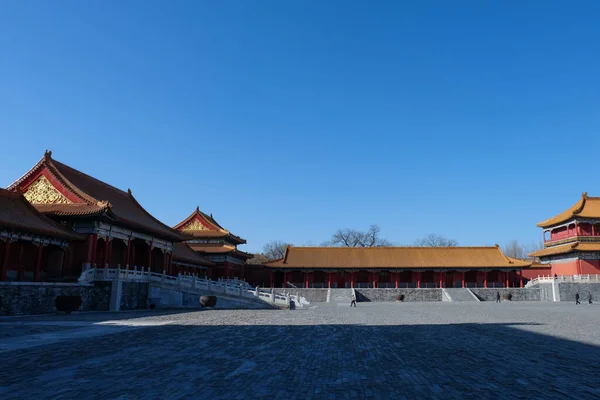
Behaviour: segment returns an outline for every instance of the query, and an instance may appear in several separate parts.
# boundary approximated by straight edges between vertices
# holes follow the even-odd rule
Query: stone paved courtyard
[[[8,318],[0,319],[0,399],[85,399],[171,399],[190,398],[213,399],[360,399],[367,398],[396,399],[451,398],[600,399],[600,306],[516,302],[502,304],[486,303],[359,303],[359,307],[351,309],[346,305],[324,304],[311,309],[291,311],[263,310],[220,310],[189,312],[149,312]]]

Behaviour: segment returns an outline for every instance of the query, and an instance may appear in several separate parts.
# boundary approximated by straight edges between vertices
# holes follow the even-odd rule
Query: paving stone
[[[326,304],[302,310],[210,310],[194,312],[167,311],[83,314],[0,319],[0,397],[4,399],[49,398],[155,399],[162,398],[252,399],[260,397],[302,399],[374,399],[553,398],[595,399],[599,397],[597,372],[594,367],[600,361],[600,307],[538,302],[501,303],[440,303],[362,303],[356,308]]]

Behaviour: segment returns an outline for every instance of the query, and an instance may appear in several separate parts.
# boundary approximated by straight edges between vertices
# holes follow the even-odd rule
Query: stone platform
[[[600,359],[600,306],[545,302],[463,303],[430,302],[426,303],[361,303],[355,308],[333,304],[319,304],[304,310],[212,310],[192,312],[170,311],[75,314],[69,317],[49,316],[0,318],[0,397],[4,399],[51,398],[153,399],[157,398],[242,399],[270,398],[309,399],[415,399],[463,398],[494,399],[503,398],[600,399],[596,366]]]

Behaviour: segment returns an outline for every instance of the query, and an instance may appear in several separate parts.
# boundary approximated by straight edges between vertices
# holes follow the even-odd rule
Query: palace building
[[[570,208],[556,216],[536,224],[543,229],[544,241],[544,248],[529,255],[538,257],[542,263],[548,265],[552,275],[600,274],[600,197],[589,197],[587,193],[583,193],[581,199]]]
[[[384,288],[400,288],[507,287],[523,287],[522,269],[531,267],[531,263],[506,257],[497,245],[490,247],[288,247],[282,259],[263,264],[270,270],[270,283],[272,287],[340,288],[359,287]]]
[[[85,235],[76,233],[45,216],[35,209],[25,198],[22,194],[0,189],[0,281],[32,281],[49,280],[60,278],[65,271],[65,266],[69,266],[69,259],[72,255],[72,243],[83,243],[86,239]]]
[[[191,249],[200,254],[214,264],[208,275],[213,278],[220,277],[228,279],[236,277],[242,279],[245,277],[245,269],[246,261],[254,256],[252,254],[246,253],[237,249],[238,245],[245,244],[246,240],[231,233],[218,224],[211,214],[204,213],[197,207],[192,214],[174,227],[174,229],[191,236],[187,243]]]
[[[12,197],[3,192],[3,204],[0,213],[4,218],[2,236],[10,238],[4,240],[3,279],[27,279],[40,280],[46,276],[61,277],[65,280],[76,279],[84,269],[96,266],[110,268],[145,268],[155,272],[173,274],[179,272],[202,273],[215,265],[189,248],[184,242],[193,237],[163,224],[144,209],[132,195],[131,190],[123,191],[83,173],[53,159],[50,151],[46,152],[41,160],[28,172],[7,188]],[[38,247],[36,252],[14,249],[14,239],[22,249],[41,244],[48,244],[48,248]],[[45,256],[48,261],[48,270],[40,269],[40,264],[44,264]],[[20,203],[25,198],[32,207],[26,207]],[[21,225],[9,229],[11,221],[13,225],[21,220]],[[55,247],[62,248],[60,258],[57,254]],[[36,257],[34,263],[26,257]]]

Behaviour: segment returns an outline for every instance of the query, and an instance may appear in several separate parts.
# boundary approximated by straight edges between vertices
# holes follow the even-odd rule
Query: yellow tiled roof
[[[571,243],[557,246],[549,247],[537,251],[530,254],[529,255],[533,257],[540,257],[560,254],[564,254],[573,251],[600,251],[600,243],[590,243],[574,242],[576,243]]]
[[[528,267],[532,263],[514,259],[504,256],[498,246],[491,247],[288,247],[284,258],[264,264],[269,267],[290,268],[477,268],[486,267],[509,268],[513,267],[518,268]]]
[[[565,211],[554,217],[548,219],[537,224],[540,228],[546,228],[566,222],[576,217],[589,218],[600,218],[600,197],[588,197],[584,191],[580,200],[574,205]]]

